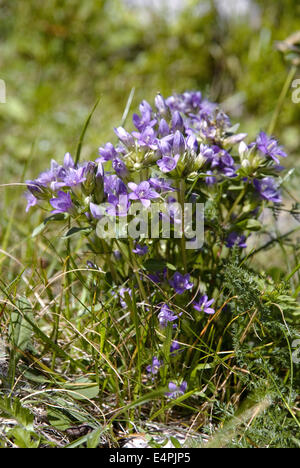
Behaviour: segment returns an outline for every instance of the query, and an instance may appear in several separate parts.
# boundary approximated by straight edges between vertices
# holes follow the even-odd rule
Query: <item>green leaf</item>
[[[12,438],[15,445],[20,448],[38,448],[40,443],[40,438],[37,438],[37,435],[33,432],[17,426],[8,432],[7,437]]]
[[[61,237],[64,239],[69,238],[79,233],[85,233],[87,234],[91,232],[92,230],[92,228],[90,227],[71,227],[73,228],[69,229],[67,233],[63,236]]]
[[[170,439],[172,443],[175,448],[181,449],[182,447],[180,443],[175,437],[171,436]]]
[[[81,377],[75,381],[71,384],[65,384],[64,387],[72,391],[72,397],[77,400],[81,400],[92,399],[97,397],[99,393],[99,386],[87,378],[83,377]]]
[[[103,429],[99,428],[88,435],[87,442],[87,448],[97,448],[97,445],[98,447],[100,441],[100,437],[103,432]]]
[[[4,396],[2,399],[0,396],[0,416],[16,420],[20,425],[29,430],[33,430],[33,425],[34,417],[28,409],[22,406],[20,400],[16,398],[14,399]]]
[[[262,227],[261,223],[257,220],[253,219],[246,219],[236,224],[236,227],[240,229],[240,230],[259,231]]]
[[[147,270],[151,272],[156,272],[161,271],[165,268],[166,264],[164,261],[157,260],[153,259],[148,259],[144,264],[144,268]]]
[[[66,219],[66,214],[62,213],[56,213],[44,219],[44,220],[41,224],[36,227],[32,233],[31,237],[33,238],[35,237],[45,230],[47,226],[47,223],[51,221],[61,221]]]

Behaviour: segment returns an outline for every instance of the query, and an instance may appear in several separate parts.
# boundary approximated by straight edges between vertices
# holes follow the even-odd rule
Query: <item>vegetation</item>
[[[300,106],[292,102],[292,82],[298,73],[298,46],[285,39],[298,28],[299,3],[292,0],[274,2],[257,0],[253,18],[221,14],[216,2],[189,1],[179,15],[171,18],[150,10],[131,8],[117,0],[90,2],[52,0],[41,6],[32,0],[24,3],[2,1],[0,6],[1,78],[6,82],[7,102],[0,105],[1,138],[0,303],[0,447],[117,447],[124,435],[147,431],[147,422],[188,429],[185,446],[207,447],[299,447],[299,265],[299,170],[298,166]],[[178,197],[179,203],[205,204],[204,245],[194,250],[184,249],[185,238],[100,240],[96,230],[102,201],[115,208],[113,196],[126,196],[126,211],[136,198],[155,204],[164,200],[173,233],[176,229],[176,212],[170,209],[170,197]],[[150,179],[152,194],[140,196],[137,185]],[[109,190],[110,172],[118,179],[118,189]],[[55,160],[47,174],[48,183],[41,183],[41,174]],[[284,171],[278,171],[278,160],[286,154]],[[150,126],[155,133],[147,140],[142,132]],[[202,94],[182,94],[189,90],[201,90]],[[78,177],[76,184],[67,180],[68,175]],[[164,118],[168,131],[159,125]],[[25,186],[29,209],[26,214]]]

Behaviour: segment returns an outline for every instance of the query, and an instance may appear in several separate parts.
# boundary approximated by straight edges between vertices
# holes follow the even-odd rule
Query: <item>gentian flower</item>
[[[169,126],[166,121],[165,119],[161,119],[160,123],[159,124],[158,131],[159,135],[161,138],[165,137],[170,134],[170,130]]]
[[[174,155],[178,155],[176,154],[182,155],[184,152],[186,148],[185,138],[184,137],[182,133],[178,130],[175,133],[173,141],[173,151]]]
[[[105,175],[104,178],[104,192],[109,195],[109,194],[116,195],[125,195],[127,194],[127,190],[126,186],[122,180],[117,176],[117,175],[114,174],[110,175]]]
[[[213,305],[214,299],[208,300],[208,296],[206,295],[202,295],[204,296],[201,296],[198,302],[194,302],[193,305],[194,309],[199,310],[197,311],[203,312],[207,314],[211,314],[211,315],[215,313],[215,310],[209,306]]]
[[[245,248],[247,247],[246,240],[246,236],[238,234],[237,232],[231,232],[228,236],[226,240],[226,245],[228,248],[232,248],[235,246],[237,246],[241,248]]]
[[[64,161],[63,165],[65,169],[75,168],[75,163],[70,153],[68,152],[67,152],[64,157]]]
[[[167,104],[165,99],[162,97],[160,93],[158,93],[155,98],[155,104],[156,108],[160,115],[164,117],[168,117],[170,110]]]
[[[162,172],[165,173],[166,173],[170,172],[176,168],[180,155],[178,154],[173,157],[163,156],[163,158],[157,161],[157,164]]]
[[[174,191],[176,190],[171,186],[172,181],[171,183],[163,178],[150,178],[149,181],[150,185],[156,190],[167,191],[165,192]]]
[[[119,158],[115,158],[114,160],[113,158],[112,166],[118,176],[122,178],[126,177],[128,174],[129,173],[127,168],[124,162]]]
[[[144,207],[149,208],[151,204],[151,199],[159,198],[159,194],[154,190],[150,186],[149,182],[145,181],[143,181],[138,185],[132,182],[128,182],[128,186],[132,191],[133,192],[129,194],[129,198],[132,200],[138,200],[142,203]]]
[[[184,131],[184,122],[182,117],[180,113],[177,110],[173,112],[171,125],[172,127],[172,131],[175,132],[177,131],[182,132]]]
[[[133,122],[137,129],[141,132],[147,127],[152,127],[157,123],[157,119],[152,119],[152,108],[148,102],[144,100],[140,105],[139,108],[141,115],[141,117],[136,114],[133,115]]]
[[[109,142],[103,147],[100,147],[99,150],[100,158],[96,159],[96,162],[105,162],[111,160],[112,160],[118,156],[118,154],[114,146]]]
[[[180,344],[176,341],[174,341],[171,343],[170,350],[171,355],[176,355],[181,348]]]
[[[54,209],[52,212],[53,214],[60,213],[69,213],[71,214],[74,210],[74,206],[72,202],[70,193],[66,193],[62,191],[58,191],[57,196],[57,198],[51,198],[50,203]]]
[[[123,308],[126,308],[127,306],[127,305],[124,299],[125,297],[125,292],[127,292],[131,298],[132,294],[132,290],[129,288],[121,287],[119,290],[119,295],[120,303]]]
[[[256,140],[256,144],[258,149],[265,155],[268,156],[275,161],[276,165],[277,164],[281,163],[277,156],[286,157],[287,157],[287,155],[283,150],[281,146],[279,146],[277,140],[273,138],[268,136],[265,132],[260,132]]]
[[[275,181],[272,177],[266,177],[260,180],[254,178],[253,182],[254,186],[259,193],[262,198],[268,201],[276,203],[281,203],[281,196]]]
[[[193,287],[193,283],[189,281],[190,279],[190,274],[183,275],[178,272],[176,272],[173,277],[169,282],[170,284],[175,290],[177,294],[182,294],[187,290],[191,289]]]
[[[36,205],[38,200],[37,199],[31,192],[25,192],[25,194],[24,194],[27,200],[27,203],[26,210],[24,211],[28,212],[30,208]]]
[[[187,382],[185,381],[184,380],[180,386],[177,386],[174,382],[170,382],[168,386],[169,390],[170,391],[166,393],[166,396],[170,398],[175,399],[181,396],[186,392],[187,388]]]
[[[178,319],[178,315],[174,315],[174,313],[164,302],[161,307],[160,312],[158,315],[159,323],[162,328],[166,328],[169,322],[172,322]],[[178,326],[175,324],[174,323],[173,328],[175,328]]]
[[[160,367],[162,366],[163,362],[158,359],[157,357],[153,357],[152,362],[152,364],[147,366],[146,369],[149,374],[156,375],[158,372]]]
[[[152,127],[147,127],[141,132],[143,133],[133,132],[133,136],[137,139],[138,145],[142,147],[147,147],[153,150],[156,150],[158,146],[157,145],[157,135],[155,131],[154,131]]]
[[[116,216],[123,217],[127,215],[130,205],[130,203],[127,195],[123,195],[117,196],[111,194],[109,195],[108,196],[108,201],[109,205],[106,209],[106,213],[111,216]]]
[[[63,180],[65,186],[70,187],[75,187],[82,183],[86,180],[85,171],[86,171],[86,167],[82,166],[80,168],[76,169],[70,167],[67,172]]]
[[[135,145],[135,142],[133,136],[129,133],[122,127],[117,127],[119,128],[115,128],[114,130],[119,139],[128,149],[132,149]]]
[[[146,246],[141,246],[140,244],[136,244],[134,249],[132,250],[133,252],[134,253],[140,256],[142,256],[146,254],[147,254],[148,250],[149,250],[148,246],[144,245]]]

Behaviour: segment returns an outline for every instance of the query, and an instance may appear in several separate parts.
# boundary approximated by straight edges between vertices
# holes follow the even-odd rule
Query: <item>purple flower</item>
[[[173,141],[173,151],[174,155],[178,155],[176,154],[182,155],[184,152],[186,148],[185,140],[183,135],[178,129],[175,133]]]
[[[108,196],[108,201],[109,205],[106,209],[106,213],[111,216],[116,216],[123,217],[127,215],[130,205],[130,203],[127,195],[123,195],[117,196],[111,194],[109,195]]]
[[[173,277],[169,282],[170,284],[175,290],[177,294],[182,294],[187,290],[191,289],[193,287],[193,283],[189,281],[190,279],[190,274],[183,275],[178,272],[176,272]]]
[[[157,137],[156,132],[152,129],[154,128],[147,126],[141,133],[135,132],[133,132],[133,136],[138,139],[137,140],[139,145],[143,147],[147,147],[153,150],[156,150],[158,146],[157,145]]]
[[[146,369],[149,374],[156,375],[158,372],[160,367],[162,366],[163,362],[158,359],[157,357],[153,357],[152,362],[152,364],[147,366]]]
[[[71,167],[68,170],[63,180],[65,186],[71,187],[75,187],[84,182],[86,179],[85,173],[86,167],[82,166],[81,168],[75,169]]]
[[[172,119],[172,124],[171,122],[173,132],[179,131],[180,132],[184,131],[184,122],[182,117],[180,113],[177,110],[173,112]]]
[[[181,396],[186,392],[187,388],[187,382],[185,381],[184,380],[180,386],[177,386],[174,382],[170,382],[168,386],[169,390],[170,391],[166,393],[166,396],[170,398],[175,399]]]
[[[273,138],[268,136],[265,132],[260,132],[256,140],[256,144],[258,149],[265,155],[268,156],[275,161],[276,165],[280,163],[278,156],[285,157],[287,157],[287,155],[283,150],[281,146],[279,146],[277,140]]]
[[[142,203],[144,207],[149,208],[151,204],[151,199],[159,198],[159,194],[154,190],[151,187],[149,182],[145,181],[143,181],[138,185],[132,182],[128,182],[128,186],[132,191],[132,193],[130,193],[129,198],[132,200],[138,200]]]
[[[169,126],[166,121],[165,119],[161,119],[160,123],[159,124],[158,131],[159,135],[161,138],[165,137],[170,134],[170,130]]]
[[[266,177],[260,180],[254,178],[253,183],[255,188],[259,193],[262,198],[268,201],[276,203],[281,203],[281,196],[275,181],[272,177]]]
[[[119,177],[123,178],[127,176],[128,174],[128,170],[124,162],[119,158],[115,158],[112,163],[112,166],[115,171]]]
[[[163,158],[157,161],[157,164],[162,172],[165,173],[166,173],[170,172],[176,168],[180,156],[178,153],[177,155],[173,157],[163,156]]]
[[[64,157],[64,161],[63,165],[65,169],[73,168],[75,167],[75,163],[70,153],[68,152],[67,152]]]
[[[105,162],[113,159],[117,157],[119,155],[118,154],[114,146],[109,142],[103,147],[100,147],[99,150],[100,158],[96,159],[96,162]]]
[[[97,219],[101,219],[104,215],[104,211],[103,206],[95,204],[91,202],[90,205],[90,211],[93,217],[93,218]]]
[[[208,296],[206,295],[202,295],[204,296],[201,296],[198,302],[194,302],[193,305],[194,309],[199,310],[197,311],[203,312],[207,314],[211,314],[211,315],[215,313],[215,309],[209,307],[214,303],[214,299],[208,300]]]
[[[178,319],[178,315],[174,315],[174,312],[169,308],[167,304],[163,303],[161,307],[160,312],[158,315],[159,323],[162,328],[166,328],[169,322],[172,322]],[[173,328],[175,328],[178,326],[175,324],[174,323]]]
[[[53,214],[60,213],[72,213],[74,209],[74,206],[72,202],[70,193],[66,193],[62,191],[58,191],[57,196],[57,198],[51,198],[50,203],[54,209],[52,212]]]
[[[176,341],[174,341],[171,343],[170,350],[171,355],[176,355],[181,348],[180,344]]]
[[[140,105],[139,108],[141,114],[141,118],[139,115],[135,114],[133,116],[133,122],[137,129],[141,132],[147,127],[152,127],[157,123],[157,119],[152,119],[152,108],[148,102],[144,100]]]
[[[228,248],[232,248],[235,246],[237,246],[241,248],[245,248],[247,247],[246,240],[246,236],[238,234],[237,232],[231,232],[228,236],[226,240],[226,245]]]
[[[164,191],[168,192],[171,191],[175,191],[175,190],[171,185],[172,182],[170,182],[166,180],[163,178],[150,178],[149,181],[150,185],[156,190]]]
[[[155,105],[157,109],[157,110],[161,116],[167,117],[170,112],[170,110],[167,104],[165,99],[162,97],[160,93],[159,92],[155,98]]]
[[[106,194],[125,195],[127,194],[127,190],[126,186],[122,180],[116,175],[112,174],[114,175],[105,175],[104,178],[104,191]]]
[[[159,271],[155,273],[151,274],[152,273],[148,273],[148,275],[147,275],[150,280],[157,284],[161,283],[161,282],[165,281],[167,274],[167,268],[165,267],[161,272]]]
[[[36,205],[38,200],[37,199],[31,192],[27,192],[24,194],[27,200],[27,203],[26,210],[24,211],[28,212],[30,208]]]
[[[125,297],[125,293],[127,292],[131,298],[132,294],[132,290],[129,288],[121,287],[119,290],[119,295],[120,303],[123,308],[126,308],[127,306],[127,305],[124,299]]]
[[[207,177],[205,179],[207,185],[212,185],[216,183],[217,181],[216,177],[214,175],[213,177],[213,172],[211,171],[207,171]]]
[[[134,249],[132,250],[133,252],[134,253],[140,256],[142,256],[146,254],[147,254],[148,250],[149,250],[148,246],[144,245],[146,246],[141,246],[140,244],[136,244]]]
[[[119,127],[114,129],[115,132],[120,141],[129,149],[131,149],[135,146],[135,142],[133,136],[129,133],[122,127]]]

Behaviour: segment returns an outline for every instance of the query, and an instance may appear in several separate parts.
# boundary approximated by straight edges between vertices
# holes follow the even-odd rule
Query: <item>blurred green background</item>
[[[1,183],[11,183],[34,177],[48,166],[51,158],[61,161],[66,150],[74,154],[82,127],[96,99],[101,95],[101,100],[87,133],[81,158],[96,158],[99,145],[114,138],[113,127],[119,125],[131,89],[135,88],[132,110],[144,98],[151,102],[159,90],[164,96],[192,89],[200,89],[209,98],[220,103],[236,122],[241,121],[241,131],[247,131],[252,138],[261,129],[267,129],[289,70],[290,65],[276,48],[276,41],[283,40],[299,28],[300,4],[298,0],[211,0],[177,1],[101,0],[97,1],[61,0],[36,1],[0,0],[0,78],[5,81],[7,89],[7,103],[0,105],[1,138],[0,143],[0,165]],[[299,131],[300,104],[293,104],[290,89],[274,133],[286,147],[291,156],[287,164],[291,167],[298,164],[300,136]],[[2,213],[1,236],[7,236],[4,246],[11,241],[11,219],[12,199],[16,199],[19,221],[24,218],[25,201],[20,196],[23,189],[2,189],[0,200]],[[34,214],[29,222],[26,214],[27,223],[34,225],[38,214]]]

